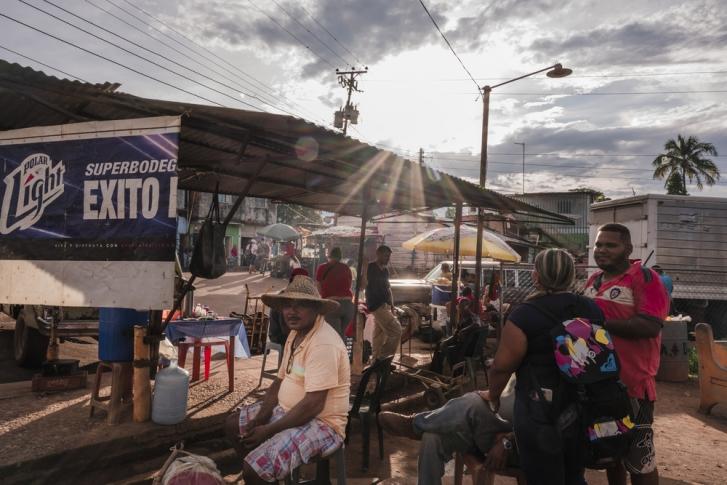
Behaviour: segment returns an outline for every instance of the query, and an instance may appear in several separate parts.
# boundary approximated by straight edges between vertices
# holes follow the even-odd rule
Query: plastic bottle
[[[172,361],[171,365],[159,371],[156,376],[152,405],[152,421],[158,424],[167,425],[173,425],[181,422],[185,419],[187,410],[187,402],[189,386],[189,373],[178,366],[176,361]]]

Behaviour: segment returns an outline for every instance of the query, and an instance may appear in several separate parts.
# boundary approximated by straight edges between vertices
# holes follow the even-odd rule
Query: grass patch
[[[697,350],[695,346],[691,346],[689,349],[688,356],[689,374],[695,376],[699,374],[699,365],[697,353]]]

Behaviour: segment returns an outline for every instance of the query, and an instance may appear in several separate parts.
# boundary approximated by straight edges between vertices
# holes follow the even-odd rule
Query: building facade
[[[538,246],[556,246],[566,248],[573,252],[576,257],[584,257],[588,251],[588,240],[590,216],[590,206],[595,200],[597,192],[589,190],[579,190],[577,191],[555,192],[543,192],[512,195],[513,198],[542,209],[569,217],[575,221],[575,225],[566,225],[520,221],[521,235]]]
[[[255,237],[258,230],[277,221],[277,206],[270,199],[247,197],[237,210],[226,230],[225,245],[228,260],[237,259],[236,265],[240,265],[243,252],[248,242]],[[190,252],[194,245],[194,238],[208,214],[215,194],[178,190],[178,204],[179,222],[178,226],[179,238],[178,246],[183,256]],[[226,218],[236,200],[237,195],[217,194],[221,221]]]

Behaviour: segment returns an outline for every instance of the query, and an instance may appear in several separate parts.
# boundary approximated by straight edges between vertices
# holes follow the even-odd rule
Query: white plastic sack
[[[162,485],[224,485],[224,481],[214,461],[206,457],[187,453],[185,451],[184,455],[179,455],[172,463],[164,474],[162,481]]]

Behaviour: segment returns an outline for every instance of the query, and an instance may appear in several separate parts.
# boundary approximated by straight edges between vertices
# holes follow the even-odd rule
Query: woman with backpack
[[[572,256],[563,249],[547,249],[536,255],[533,278],[537,291],[511,312],[503,329],[501,339],[489,375],[490,389],[480,393],[494,410],[498,409],[500,396],[512,373],[516,372],[517,380],[514,415],[514,427],[521,468],[525,474],[529,485],[584,484],[585,456],[585,429],[577,415],[570,411],[575,400],[572,386],[564,385],[555,357],[552,332],[562,326],[562,322],[578,317],[596,324],[603,322],[602,311],[590,300],[571,292],[575,278],[575,266]]]

